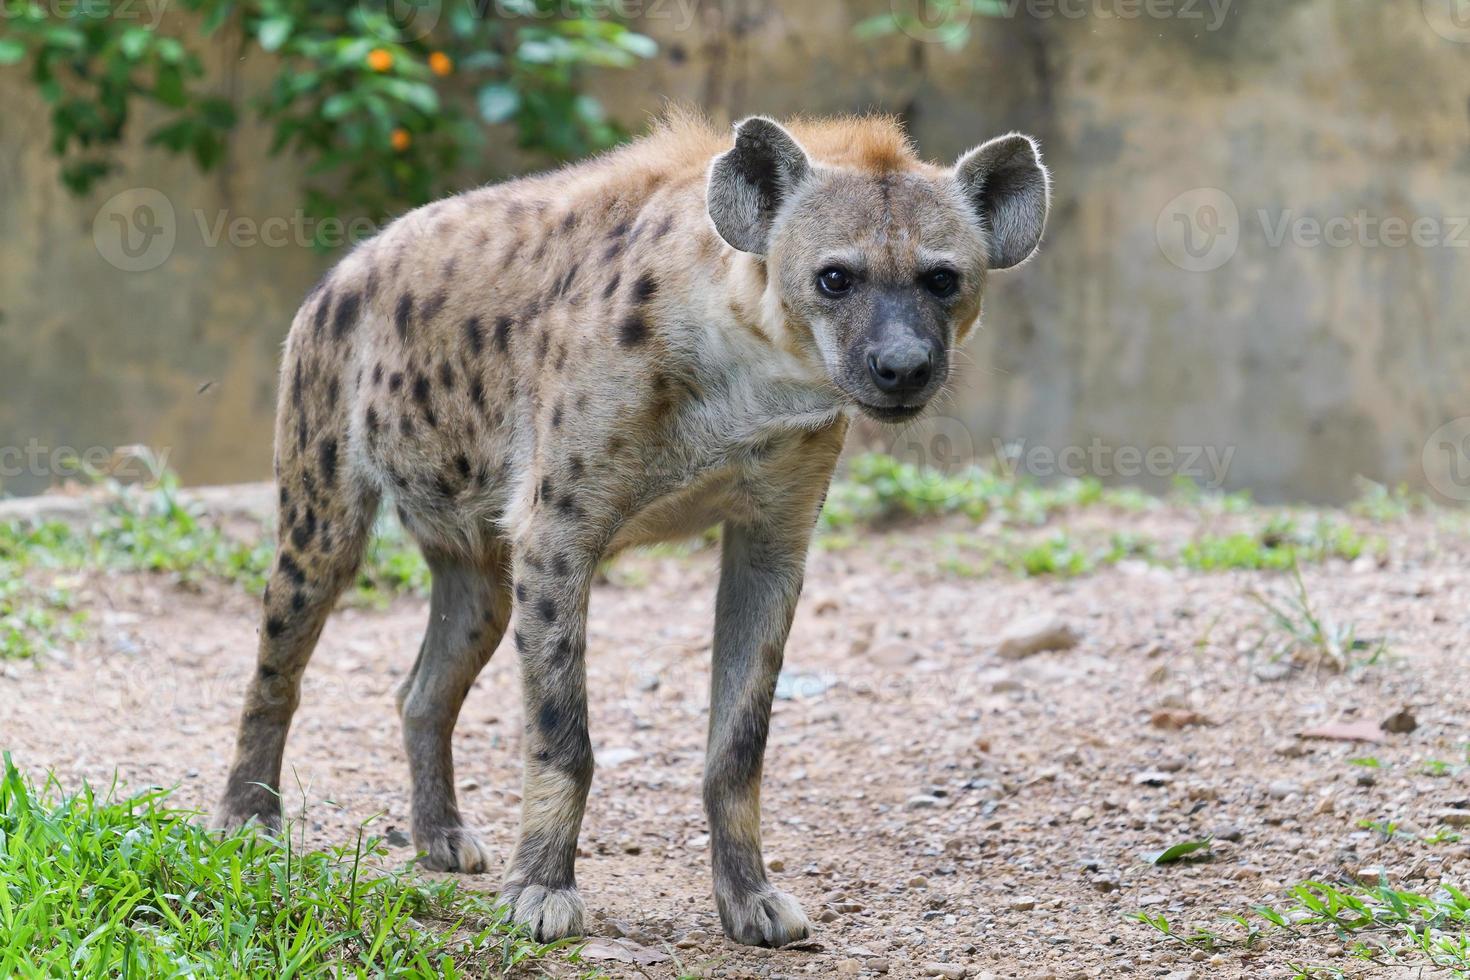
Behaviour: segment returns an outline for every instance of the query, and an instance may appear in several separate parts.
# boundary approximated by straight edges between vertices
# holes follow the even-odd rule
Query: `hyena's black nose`
[[[933,346],[914,338],[905,338],[870,351],[867,364],[870,376],[878,389],[888,395],[903,397],[919,393],[929,384],[934,372],[935,352]]]

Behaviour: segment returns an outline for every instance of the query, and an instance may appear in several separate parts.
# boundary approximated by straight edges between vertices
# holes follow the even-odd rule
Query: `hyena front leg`
[[[810,523],[798,527],[753,527],[725,525],[714,644],[710,723],[703,797],[710,826],[715,893],[724,930],[731,939],[749,945],[776,947],[808,936],[811,925],[797,902],[768,883],[762,856],[760,822],[760,785],[773,695],[803,578]]]
[[[508,865],[500,900],[512,906],[515,922],[525,927],[541,942],[583,934],[584,905],[575,886],[574,863],[578,837],[593,773],[593,755],[589,736],[585,665],[585,636],[588,595],[598,556],[594,550],[544,529],[534,529],[516,544],[514,558],[514,638],[520,659],[525,715],[522,819],[517,843]]]

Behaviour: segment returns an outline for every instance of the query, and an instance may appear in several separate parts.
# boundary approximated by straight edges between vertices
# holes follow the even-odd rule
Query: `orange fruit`
[[[412,138],[408,131],[402,128],[397,128],[392,131],[390,139],[392,147],[395,151],[402,152],[408,149],[412,142]]]
[[[442,52],[435,51],[429,56],[428,63],[430,69],[435,75],[443,77],[449,75],[453,70],[453,63],[451,58]]]
[[[367,57],[367,65],[376,72],[386,72],[392,68],[394,60],[392,54],[386,50],[381,48],[372,50]]]

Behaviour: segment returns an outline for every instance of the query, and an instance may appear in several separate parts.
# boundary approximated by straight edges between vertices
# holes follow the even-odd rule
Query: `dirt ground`
[[[780,976],[1161,977],[1292,976],[1292,963],[1326,963],[1354,976],[1410,976],[1343,958],[1337,940],[1267,941],[1248,952],[1196,953],[1127,918],[1140,909],[1207,926],[1306,879],[1339,881],[1380,871],[1406,888],[1470,879],[1470,845],[1385,838],[1359,822],[1392,820],[1422,836],[1436,829],[1435,811],[1470,798],[1464,766],[1470,734],[1470,672],[1463,668],[1470,599],[1470,538],[1429,516],[1374,530],[1390,539],[1387,557],[1309,567],[1304,581],[1323,614],[1388,647],[1377,663],[1346,673],[1274,662],[1257,648],[1272,637],[1249,590],[1284,592],[1289,580],[1276,573],[1191,573],[1128,563],[1077,579],[961,576],[941,570],[941,558],[973,524],[933,524],[864,534],[814,551],[775,712],[764,785],[766,853],[775,883],[800,898],[818,926],[811,942],[779,952],[740,948],[722,939],[711,893],[700,786],[717,556],[713,550],[626,556],[594,594],[589,649],[592,728],[599,765],[581,841],[578,877],[596,932],[676,957],[644,968],[603,962],[611,976]],[[0,740],[33,775],[52,768],[63,781],[178,786],[175,802],[208,808],[224,781],[243,681],[253,661],[255,602],[223,586],[190,593],[159,577],[95,575],[80,590],[93,635],[65,656],[0,667]],[[380,812],[375,831],[407,830],[406,766],[391,698],[424,629],[426,602],[404,598],[385,611],[348,607],[333,617],[311,667],[286,762],[307,791],[309,843],[350,843],[358,823]],[[502,650],[479,680],[462,714],[455,747],[461,807],[493,852],[509,854],[519,805],[521,713],[515,657]],[[1074,648],[1010,661],[997,656],[999,636],[1032,615],[1056,616],[1082,637]],[[1373,744],[1299,739],[1296,733],[1332,722],[1379,721],[1407,707],[1418,727]],[[1198,531],[1197,514],[1088,514],[1096,526],[1179,541]],[[1154,868],[1140,855],[1209,833],[1217,839],[1211,860]],[[1425,771],[1427,760],[1453,763],[1446,775]],[[1376,756],[1377,770],[1348,763]],[[470,880],[492,890],[495,875]]]

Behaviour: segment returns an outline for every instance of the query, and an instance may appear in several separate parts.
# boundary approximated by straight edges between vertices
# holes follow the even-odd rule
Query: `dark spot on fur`
[[[404,436],[412,436],[414,432],[414,425],[412,420],[409,416],[405,415],[399,418],[399,431]]]
[[[553,409],[551,420],[551,424],[552,428],[560,428],[563,420],[563,408],[559,402]]]
[[[569,212],[562,220],[560,228],[563,233],[567,233],[575,229],[580,218],[576,212]]]
[[[603,295],[604,299],[610,299],[618,290],[621,284],[622,278],[620,272],[615,272],[605,289]]]
[[[567,359],[568,351],[565,344],[560,344],[553,365],[554,370],[559,371],[563,370]]]
[[[524,653],[526,649],[526,642],[524,636],[518,629],[513,632],[513,642],[518,652]]]
[[[539,495],[540,499],[545,499],[549,500],[553,495],[553,484],[549,478],[543,478],[539,488]]]
[[[556,290],[556,294],[559,298],[567,295],[580,271],[580,263],[574,263],[559,284]]]
[[[413,315],[414,299],[411,293],[406,292],[399,297],[394,316],[395,326],[400,339],[406,342],[411,324]]]
[[[517,601],[525,604],[528,600],[528,592],[524,583],[517,583],[515,586],[515,596]]]
[[[384,370],[381,362],[376,362],[372,375],[372,379],[374,386],[381,384],[384,374]]]
[[[348,293],[342,297],[339,302],[333,322],[333,335],[336,340],[341,340],[357,325],[360,305],[360,296],[356,293]]]
[[[306,598],[304,592],[300,590],[296,590],[293,594],[291,602],[291,607],[292,611],[298,613],[302,611],[306,604]]]
[[[435,489],[439,496],[446,498],[453,498],[456,494],[456,489],[452,481],[446,474],[440,473],[435,476]]]
[[[455,388],[455,376],[452,367],[449,362],[446,360],[441,362],[439,374],[441,383],[446,390],[451,391]]]
[[[626,317],[619,328],[619,343],[625,347],[633,347],[641,344],[647,339],[648,329],[647,322],[641,313],[633,312]]]
[[[370,434],[376,434],[380,426],[380,421],[375,407],[370,406],[366,409],[365,416],[365,423]]]
[[[471,400],[475,407],[482,410],[485,406],[483,382],[477,377],[471,379],[469,390]]]
[[[334,377],[329,381],[327,395],[327,401],[329,409],[336,409],[340,396],[340,380]]]
[[[557,502],[558,509],[567,514],[576,516],[582,514],[573,494],[568,493],[562,495]]]
[[[297,436],[298,450],[304,450],[308,441],[308,436],[307,421],[304,412],[297,417]]]
[[[454,462],[456,468],[462,479],[468,479],[471,474],[471,466],[468,458],[465,454],[461,453],[456,455]]]
[[[668,235],[673,228],[675,219],[673,215],[667,215],[664,219],[654,233],[653,238],[656,241],[661,239]]]
[[[338,461],[338,444],[336,438],[326,438],[318,446],[320,470],[323,484],[329,488],[335,486]]]
[[[514,322],[508,317],[502,316],[497,319],[495,327],[494,337],[496,346],[502,353],[508,351],[510,332]]]
[[[473,316],[466,320],[464,327],[466,338],[472,354],[479,356],[483,349],[483,333],[480,318]]]
[[[609,238],[616,239],[620,239],[626,236],[631,229],[632,225],[630,220],[624,219],[609,232]]]
[[[433,320],[443,308],[447,300],[446,292],[440,290],[427,300],[420,311],[421,318],[425,321]]]
[[[329,288],[322,295],[314,315],[313,331],[316,337],[321,338],[330,312],[333,296]]]
[[[634,288],[634,301],[640,304],[648,303],[657,293],[659,288],[659,282],[649,273],[644,273],[637,281]]]
[[[396,393],[401,389],[404,379],[402,372],[394,372],[389,379],[389,392]]]
[[[305,584],[307,576],[291,555],[283,552],[278,561],[280,571],[284,574],[294,583],[299,586]]]
[[[570,568],[568,559],[563,555],[558,554],[552,557],[552,572],[559,577],[566,578],[570,573]]]
[[[414,380],[412,388],[412,396],[415,402],[421,405],[428,405],[431,392],[431,386],[429,378],[424,373],[419,373]]]
[[[266,631],[269,638],[278,638],[283,632],[285,628],[285,624],[282,619],[274,617],[268,617],[266,621]]]
[[[583,460],[580,456],[574,455],[569,458],[569,468],[571,475],[574,479],[580,478],[585,473],[585,465]]]

